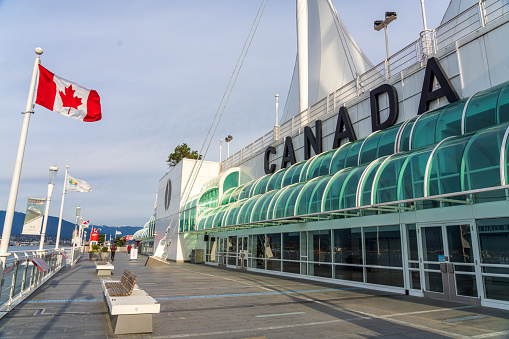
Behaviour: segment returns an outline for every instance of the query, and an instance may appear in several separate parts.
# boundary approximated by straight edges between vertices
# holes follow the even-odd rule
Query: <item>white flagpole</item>
[[[59,220],[57,232],[55,249],[58,249],[59,247],[60,236],[61,230],[62,219],[64,204],[65,197],[66,191],[66,187],[68,174],[68,170],[69,166],[67,164],[66,168],[66,172],[65,175],[63,191],[62,196],[61,207],[59,216]]]
[[[38,66],[40,63],[40,56],[43,52],[42,48],[38,47],[34,50],[37,55],[35,59],[28,97],[25,112],[23,112],[24,118],[22,129],[13,176],[6,212],[2,236],[2,240],[0,246],[0,258],[2,266],[1,269],[0,279],[3,279],[3,269],[5,265],[10,239],[12,224],[17,196],[26,142],[30,117],[32,113],[32,107],[37,76]]]

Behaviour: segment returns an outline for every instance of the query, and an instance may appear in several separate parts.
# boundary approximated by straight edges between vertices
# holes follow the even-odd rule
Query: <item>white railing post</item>
[[[485,0],[479,0],[478,4],[479,8],[479,12],[481,27],[485,27],[485,26],[487,22],[487,17],[486,13]]]

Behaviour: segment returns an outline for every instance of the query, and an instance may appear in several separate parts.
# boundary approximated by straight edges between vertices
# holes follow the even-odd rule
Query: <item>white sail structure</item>
[[[357,44],[340,18],[331,0],[297,0],[298,53],[289,92],[283,112],[280,119],[280,124],[283,123],[344,85],[353,80],[359,75],[372,68],[373,65]],[[299,91],[299,71],[304,66],[308,73],[302,77],[303,82]],[[303,38],[302,28],[304,25],[308,27]],[[301,98],[301,93],[307,93],[307,98]],[[304,61],[304,65],[299,63],[300,58]]]

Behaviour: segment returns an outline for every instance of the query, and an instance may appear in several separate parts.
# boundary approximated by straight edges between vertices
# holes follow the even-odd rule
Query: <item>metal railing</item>
[[[0,288],[0,311],[8,311],[45,282],[65,265],[67,264],[67,260],[64,256],[70,258],[72,250],[56,249],[32,251],[17,251],[8,253],[3,278],[3,283]],[[46,271],[42,272],[32,260],[37,258],[42,259],[49,267]],[[76,253],[76,258],[80,257]]]
[[[364,93],[387,81],[401,72],[417,65],[424,67],[426,59],[430,56],[501,17],[509,13],[509,0],[481,0],[463,12],[433,30],[422,31],[419,38],[388,58],[310,107],[279,126],[275,126],[273,131],[268,132],[264,136],[222,162],[222,171],[238,165],[245,160],[261,152],[269,145],[282,140],[287,136],[291,136],[301,133],[303,128],[310,123],[320,118],[334,113],[337,108],[358,97]]]

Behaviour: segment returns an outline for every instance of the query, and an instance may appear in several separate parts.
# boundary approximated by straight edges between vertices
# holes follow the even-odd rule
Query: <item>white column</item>
[[[2,262],[2,269],[5,265],[5,255],[7,252],[10,240],[12,225],[20,178],[29,123],[30,118],[32,111],[33,99],[37,76],[38,66],[40,62],[40,56],[44,51],[39,47],[35,49],[37,56],[35,59],[28,97],[24,114],[24,118],[21,135],[18,148],[14,172],[13,175],[5,218],[2,236],[2,241],[0,245],[0,259]],[[3,277],[3,269],[1,278]]]
[[[298,55],[299,84],[299,98],[300,112],[304,111],[309,107],[308,102],[308,11],[307,0],[297,0],[297,33]]]
[[[63,191],[62,196],[61,207],[59,217],[58,229],[57,230],[56,243],[55,248],[58,249],[59,247],[60,236],[61,230],[62,219],[63,213],[64,203],[66,191],[66,187],[68,174],[68,170],[69,166],[67,164],[66,168],[66,172],[65,175]]]

